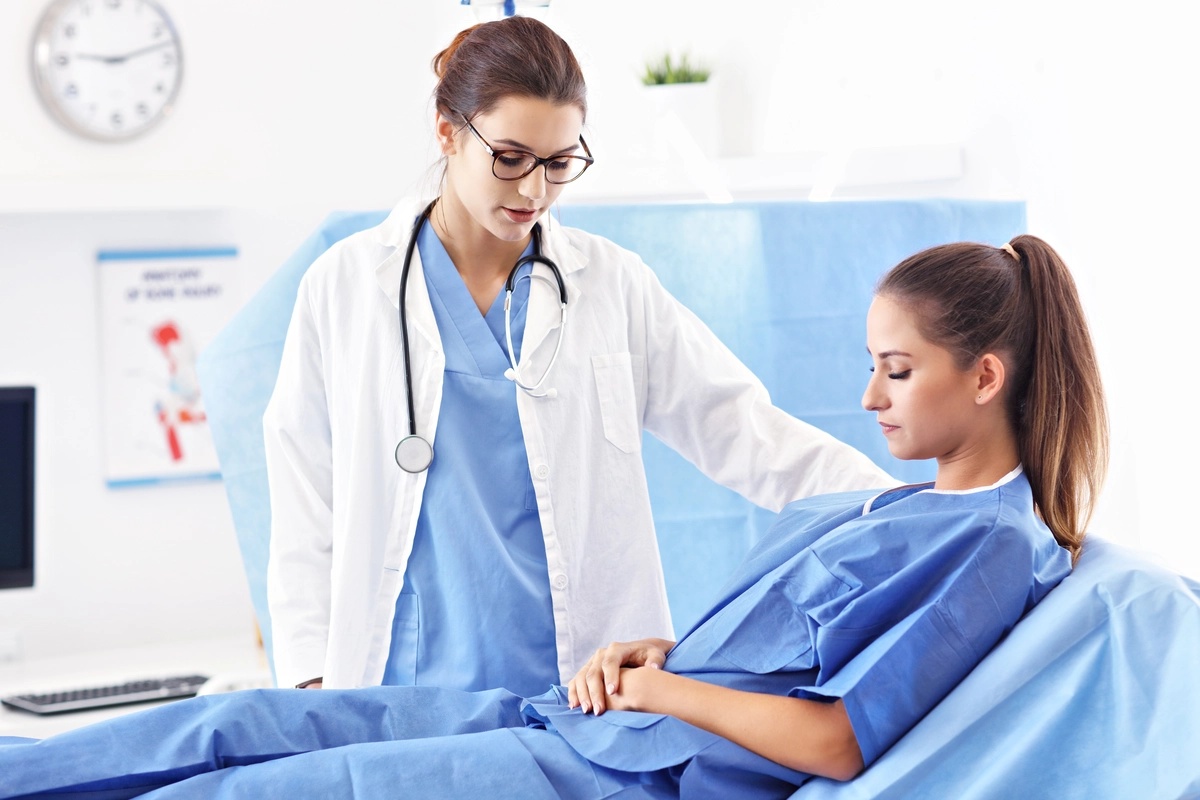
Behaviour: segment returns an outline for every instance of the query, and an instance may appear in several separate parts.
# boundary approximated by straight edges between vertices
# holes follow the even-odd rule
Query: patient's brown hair
[[[1004,400],[1037,508],[1059,543],[1077,559],[1108,465],[1109,435],[1107,413],[1097,358],[1074,280],[1060,256],[1042,239],[1024,234],[1013,239],[1005,249],[971,243],[949,244],[928,249],[902,262],[882,278],[875,292],[915,311],[923,337],[955,354],[958,365],[965,369],[987,352],[997,353],[1011,376]]]

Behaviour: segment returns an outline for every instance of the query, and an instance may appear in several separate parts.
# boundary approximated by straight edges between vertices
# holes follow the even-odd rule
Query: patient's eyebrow
[[[885,359],[898,356],[901,357],[911,357],[910,353],[900,350],[890,350],[879,353],[877,357],[881,359]]]

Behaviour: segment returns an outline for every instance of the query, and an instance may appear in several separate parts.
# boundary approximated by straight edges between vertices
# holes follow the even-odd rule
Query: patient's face
[[[977,379],[973,372],[959,370],[950,351],[928,341],[919,333],[914,315],[905,307],[886,297],[875,297],[867,316],[867,347],[873,362],[872,373],[862,400],[863,408],[875,412],[892,456],[907,460],[936,458],[942,461],[967,455],[981,433],[976,411]]]

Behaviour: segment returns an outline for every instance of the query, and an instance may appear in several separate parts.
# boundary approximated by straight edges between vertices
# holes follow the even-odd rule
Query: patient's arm
[[[643,711],[667,714],[723,737],[770,760],[796,770],[846,781],[857,774],[863,767],[861,752],[842,701],[830,703],[734,690],[670,673],[661,669],[673,643],[662,639],[646,639],[627,643],[615,643],[596,652],[568,684],[569,704],[600,715],[607,709]]]
[[[837,780],[848,780],[863,770],[862,756],[847,713],[841,700],[829,703],[798,698],[741,691],[703,682],[657,669],[629,668],[622,670],[619,693],[608,696],[608,709],[633,710],[667,714],[725,738],[759,755],[792,769]]]

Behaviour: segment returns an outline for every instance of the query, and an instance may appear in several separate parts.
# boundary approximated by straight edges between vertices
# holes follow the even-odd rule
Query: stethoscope
[[[532,228],[533,253],[519,259],[511,269],[505,283],[505,299],[504,303],[506,352],[511,366],[503,375],[532,397],[551,398],[558,396],[555,388],[540,389],[554,365],[561,348],[567,316],[567,292],[559,269],[553,261],[541,253],[541,229],[539,223]],[[537,381],[530,384],[522,380],[512,343],[510,306],[518,272],[523,266],[541,263],[550,269],[554,277],[553,284],[548,277],[531,273],[522,277],[532,280],[537,279],[557,288],[560,301],[560,321],[556,345],[545,370]],[[419,473],[428,469],[433,459],[433,448],[430,442],[416,432],[413,386],[406,308],[406,290],[411,261],[420,230],[429,217],[437,201],[433,200],[414,221],[402,268],[399,295],[399,316],[403,351],[409,425],[409,434],[400,440],[395,449],[395,459],[400,468],[409,473]]]

